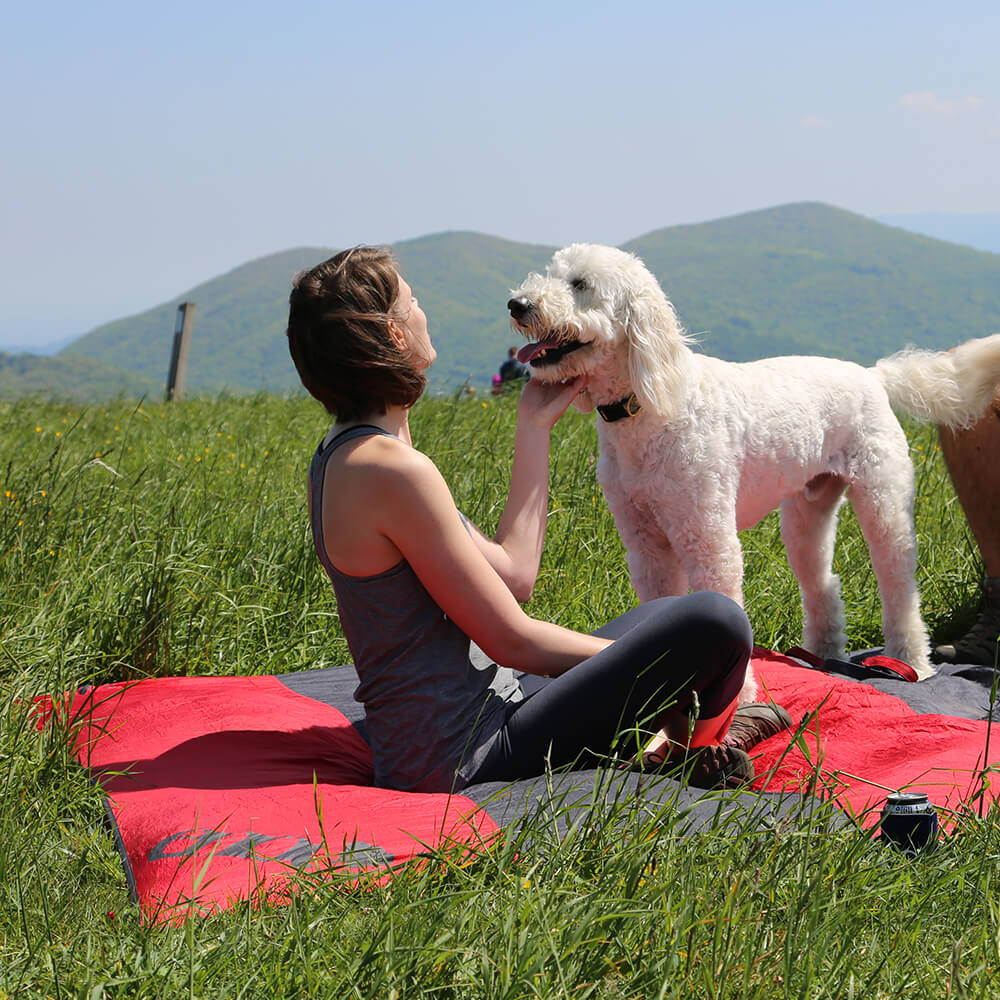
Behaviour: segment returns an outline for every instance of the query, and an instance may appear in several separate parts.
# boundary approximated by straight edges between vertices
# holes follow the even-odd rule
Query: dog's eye
[[[585,278],[579,277],[572,280],[570,283],[574,290],[579,291],[585,291],[589,290],[590,286],[588,282]]]

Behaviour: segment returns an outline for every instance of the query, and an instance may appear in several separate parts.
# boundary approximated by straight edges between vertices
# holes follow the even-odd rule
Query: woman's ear
[[[405,353],[409,347],[404,333],[399,324],[392,320],[388,321],[388,332],[394,344],[401,353]]]

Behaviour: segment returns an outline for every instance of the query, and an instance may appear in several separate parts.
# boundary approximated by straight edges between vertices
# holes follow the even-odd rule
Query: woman
[[[538,572],[547,515],[550,430],[585,383],[580,379],[551,386],[531,379],[520,399],[509,496],[494,538],[488,538],[460,514],[438,469],[411,444],[407,416],[426,385],[426,370],[436,358],[425,315],[387,250],[363,247],[341,253],[297,278],[291,295],[288,334],[291,354],[305,388],[336,418],[314,457],[310,473],[310,513],[317,552],[335,588],[343,628],[361,681],[355,695],[364,705],[377,785],[414,791],[450,791],[474,782],[531,776],[579,761],[607,759],[621,733],[662,730],[657,764],[688,760],[691,782],[707,788],[744,782],[754,775],[747,753],[736,745],[719,745],[732,719],[751,646],[750,629],[741,608],[717,594],[650,601],[589,636],[529,617],[517,603],[529,598]],[[514,670],[552,679],[526,697]],[[480,670],[469,659],[470,638],[495,662]]]

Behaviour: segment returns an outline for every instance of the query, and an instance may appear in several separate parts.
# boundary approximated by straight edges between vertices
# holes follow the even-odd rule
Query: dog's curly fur
[[[917,552],[912,520],[914,477],[906,438],[893,412],[893,405],[921,419],[953,427],[968,426],[983,413],[1000,378],[1000,334],[941,353],[909,349],[869,367],[821,357],[781,357],[736,365],[695,352],[657,281],[636,256],[604,245],[575,244],[556,252],[544,275],[530,274],[509,300],[513,326],[532,342],[518,354],[532,366],[533,376],[552,382],[585,373],[590,381],[576,403],[582,411],[614,403],[634,393],[641,407],[636,415],[613,422],[599,421],[599,481],[627,550],[631,580],[641,601],[694,589],[720,591],[742,604],[743,560],[737,531],[752,526],[780,505],[782,539],[804,603],[804,647],[825,658],[845,656],[845,620],[838,579],[831,571],[837,512],[847,492],[867,542],[882,598],[886,653],[912,664],[921,680],[934,674],[915,581]],[[755,684],[749,676],[739,700],[753,700]]]

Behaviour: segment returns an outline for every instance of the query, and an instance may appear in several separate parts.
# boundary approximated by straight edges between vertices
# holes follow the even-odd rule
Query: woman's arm
[[[391,464],[381,470],[379,497],[379,530],[395,545],[445,614],[496,663],[526,672],[556,676],[609,645],[609,640],[579,633],[527,616],[504,581],[493,569],[457,516],[454,502],[441,474],[427,457],[410,449],[396,454]]]
[[[566,383],[543,383],[533,378],[526,385],[520,398],[510,488],[506,505],[492,540],[472,525],[472,535],[477,547],[518,601],[525,602],[530,598],[538,573],[547,522],[549,483],[549,451],[551,431],[570,403],[586,385],[586,378],[581,376]]]

